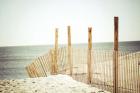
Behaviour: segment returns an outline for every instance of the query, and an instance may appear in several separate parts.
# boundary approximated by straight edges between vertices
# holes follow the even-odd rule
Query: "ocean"
[[[39,56],[40,56],[47,53],[53,46],[51,45],[41,45],[39,46],[20,46],[4,47],[0,47],[0,79],[15,79],[24,78],[28,78],[27,71],[26,73],[25,67],[29,64],[33,62],[33,60]],[[123,51],[130,51],[135,52],[140,51],[140,41],[132,41],[130,42],[120,42],[119,45],[119,49]],[[111,43],[94,43],[93,46],[94,49],[102,49],[109,50],[113,49],[113,43],[109,42]],[[75,44],[71,46],[74,47],[87,47],[87,44]],[[63,47],[67,45],[65,45],[60,45],[60,47]]]

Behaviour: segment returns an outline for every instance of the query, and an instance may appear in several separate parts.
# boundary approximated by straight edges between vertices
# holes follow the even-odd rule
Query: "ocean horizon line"
[[[55,45],[53,44],[34,44],[30,45],[8,45],[0,46],[1,47],[27,47],[40,46],[46,46],[51,47]],[[106,41],[104,42],[92,42],[92,44],[103,44],[101,43],[111,44],[109,43],[113,44],[113,41]],[[136,42],[140,42],[140,40],[136,40],[134,41],[119,41],[119,43],[123,43]],[[72,43],[72,45],[82,45],[87,44],[89,43]],[[59,46],[62,46],[67,45],[67,44],[58,43]]]

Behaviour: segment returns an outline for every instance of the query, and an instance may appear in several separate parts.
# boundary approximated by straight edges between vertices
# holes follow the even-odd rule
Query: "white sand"
[[[99,89],[94,87],[90,87],[89,85],[79,82],[78,82],[74,80],[70,77],[66,75],[52,75],[52,76],[36,78],[19,79],[17,80],[0,80],[0,93],[109,93],[111,92],[104,91],[104,92]]]

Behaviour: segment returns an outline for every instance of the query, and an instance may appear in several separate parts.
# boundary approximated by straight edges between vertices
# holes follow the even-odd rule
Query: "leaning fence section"
[[[71,59],[72,65],[71,67],[68,61],[69,60],[68,55],[68,49],[66,48],[59,48],[57,54],[57,61],[55,64],[54,59],[54,53],[55,53],[53,49],[49,51],[49,53],[39,57],[32,62],[32,64],[28,65],[26,68],[28,73],[30,77],[45,77],[51,74],[66,74],[71,76],[76,80],[86,83],[88,82],[88,62],[87,64],[88,58],[88,49],[86,48],[72,48],[71,51]],[[118,51],[118,89],[119,93],[139,93],[140,91],[140,52],[124,51]],[[95,86],[103,90],[107,90],[113,92],[113,80],[114,82],[113,75],[113,56],[114,58],[113,51],[111,50],[101,50],[103,49],[97,50],[93,50],[93,48],[91,52],[92,70],[92,79],[91,85],[94,86]],[[72,76],[70,70],[72,66]],[[54,70],[57,70],[57,73],[54,73]]]

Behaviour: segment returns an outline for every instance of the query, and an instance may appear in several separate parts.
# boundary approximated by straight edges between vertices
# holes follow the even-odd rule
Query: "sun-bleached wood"
[[[71,55],[71,27],[69,26],[67,27],[68,33],[68,61],[70,69],[70,75],[72,75],[73,71],[72,56]]]
[[[87,71],[88,75],[88,83],[91,83],[92,81],[93,74],[93,70],[92,66],[93,68],[92,57],[92,52],[91,54],[92,48],[92,28],[90,26],[88,29],[88,54],[87,58],[88,56],[87,61],[87,69],[88,73]]]

